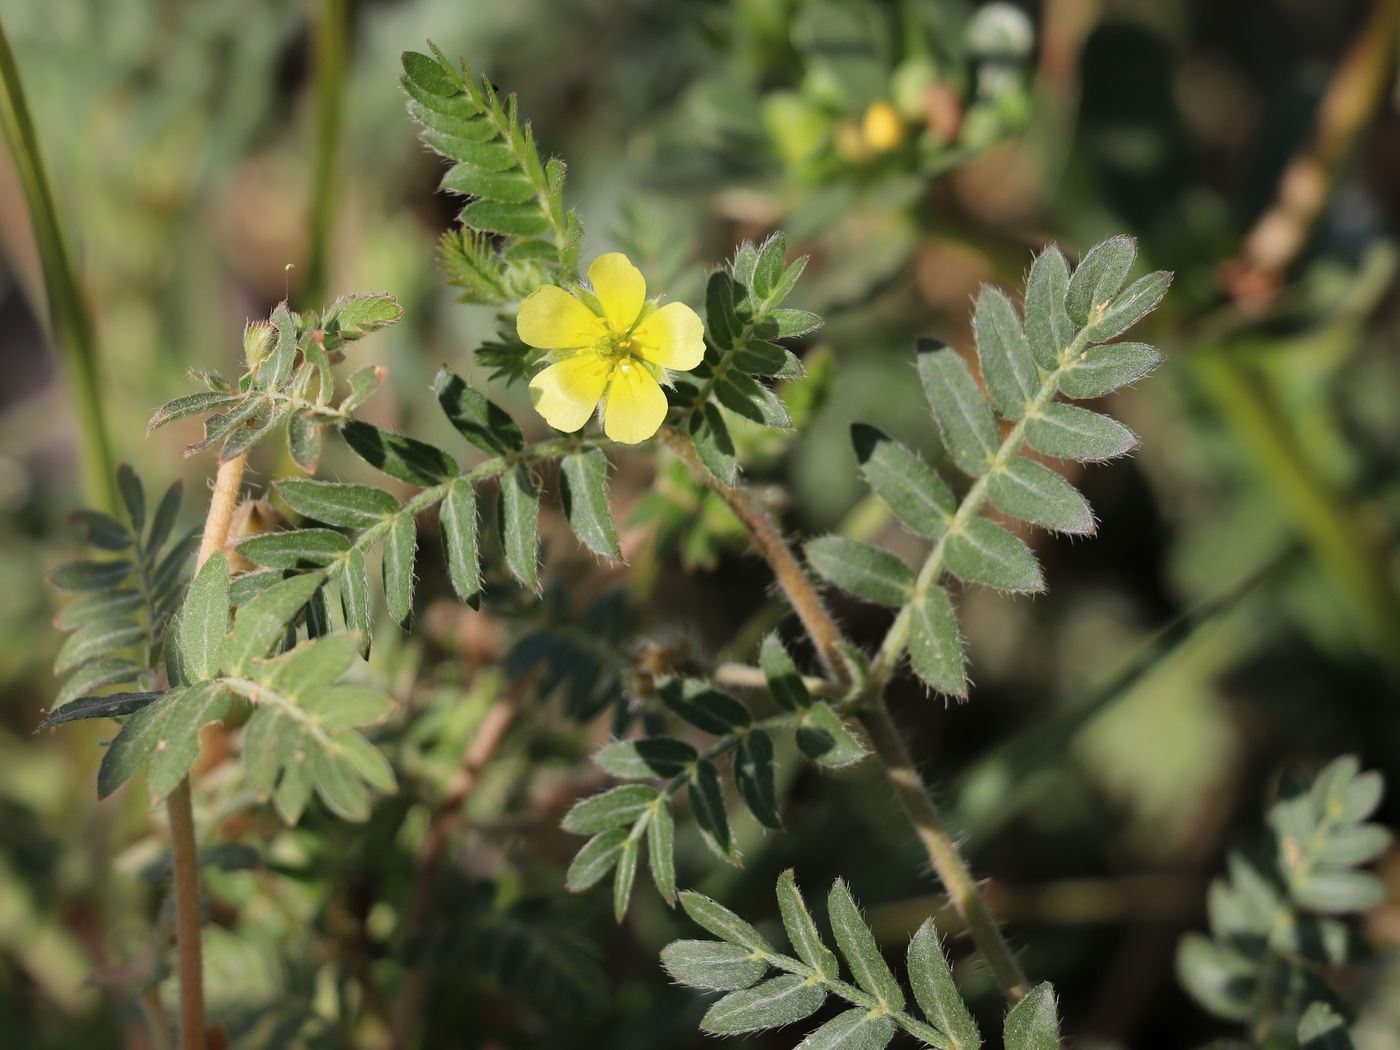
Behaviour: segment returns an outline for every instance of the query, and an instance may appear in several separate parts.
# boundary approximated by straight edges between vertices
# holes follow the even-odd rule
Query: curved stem
[[[816,589],[766,511],[742,487],[726,485],[714,478],[701,462],[692,442],[678,431],[670,428],[661,431],[664,442],[687,463],[693,474],[704,480],[715,493],[720,496],[745,526],[753,543],[769,564],[813,643],[824,668],[833,681],[843,686],[851,684],[850,672],[840,651],[844,638]]]
[[[102,509],[112,511],[117,505],[114,479],[116,462],[106,420],[92,323],[69,261],[60,221],[12,51],[0,25],[0,123],[11,152],[26,202],[41,263],[48,308],[50,333],[67,365],[82,442],[82,456],[87,498]]]
[[[872,679],[871,691],[858,713],[874,752],[932,866],[980,951],[988,959],[1005,999],[1013,1004],[1024,998],[1029,986],[1013,953],[991,915],[889,713],[883,694],[884,679]],[[752,541],[772,568],[779,583],[802,622],[834,682],[846,688],[852,682],[840,648],[847,644],[811,581],[766,512],[741,487],[722,484],[705,469],[688,438],[673,430],[664,430],[663,439],[730,507],[749,530]],[[924,588],[936,579],[942,563],[942,553],[931,554],[919,579]],[[1052,398],[1059,376],[1054,372],[1045,382]],[[892,660],[897,664],[907,638],[907,627]],[[881,655],[895,649],[887,640]],[[1066,350],[1066,360],[1077,347]],[[889,633],[895,634],[899,620]]]
[[[190,779],[186,776],[167,798],[167,811],[170,819],[180,1003],[180,1050],[205,1050],[205,1034],[199,868]],[[195,573],[213,553],[223,548],[226,543],[247,460],[244,454],[220,463],[196,562]]]

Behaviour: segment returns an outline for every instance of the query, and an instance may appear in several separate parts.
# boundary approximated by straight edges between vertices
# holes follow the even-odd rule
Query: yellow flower
[[[594,261],[587,272],[593,291],[572,295],[554,285],[542,285],[522,302],[517,319],[518,336],[526,345],[551,351],[552,363],[533,378],[530,387],[535,408],[553,428],[570,433],[583,428],[601,401],[605,434],[614,441],[631,444],[653,437],[664,421],[668,403],[660,384],[668,381],[665,370],[687,371],[697,367],[704,355],[703,323],[695,312],[679,302],[660,306],[646,300],[645,277],[622,253],[606,253]]]

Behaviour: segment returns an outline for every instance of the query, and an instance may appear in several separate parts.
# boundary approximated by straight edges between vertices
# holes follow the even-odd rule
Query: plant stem
[[[348,17],[346,0],[321,0],[314,33],[315,101],[315,149],[311,189],[307,268],[301,288],[304,305],[316,307],[325,298],[332,222],[334,214],[336,173],[343,120],[346,57],[348,45]]]
[[[40,259],[48,308],[50,333],[68,370],[82,444],[82,462],[87,498],[102,509],[112,511],[117,505],[115,486],[115,457],[107,427],[92,323],[71,268],[54,199],[16,65],[4,29],[0,25],[0,121],[15,164],[27,206]]]
[[[1006,999],[1013,1004],[1023,999],[1029,989],[1025,975],[986,905],[905,745],[882,697],[860,711],[859,717],[903,809],[959,915],[988,962]]]
[[[685,461],[695,476],[704,480],[726,503],[744,525],[758,551],[768,562],[814,645],[825,670],[836,683],[847,687],[851,682],[851,675],[839,647],[845,640],[817,591],[766,511],[743,488],[724,484],[714,477],[701,462],[692,442],[677,430],[666,428],[661,432],[664,442]]]
[[[1013,1005],[1025,996],[1029,986],[1019,965],[986,906],[892,720],[883,697],[883,681],[873,682],[871,692],[858,713],[875,753],[935,871],[981,952],[987,958],[1005,998]],[[723,498],[750,532],[751,539],[772,568],[780,586],[798,614],[834,682],[849,687],[851,675],[839,648],[847,643],[807,575],[770,518],[745,489],[720,483],[701,463],[689,439],[671,429],[663,431],[664,440],[710,488]],[[928,572],[936,579],[938,569],[926,566],[921,581]]]
[[[180,1050],[205,1050],[205,1037],[199,867],[190,782],[188,775],[167,797],[167,808],[170,824],[176,923],[180,1010]],[[220,463],[196,562],[196,573],[208,558],[225,545],[248,457],[244,454]]]

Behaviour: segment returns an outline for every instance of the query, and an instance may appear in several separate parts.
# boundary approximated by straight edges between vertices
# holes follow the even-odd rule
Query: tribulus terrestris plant
[[[674,940],[652,977],[719,994],[698,1023],[707,1034],[732,1035],[801,1024],[807,1050],[915,1045],[971,1050],[984,1036],[932,917],[916,928],[901,969],[892,968],[845,879],[830,886],[824,933],[789,870],[777,882],[777,911],[757,901],[722,903],[720,867],[740,865],[744,821],[783,835],[785,763],[874,769],[896,802],[955,924],[1001,996],[1007,1050],[1058,1047],[1061,1024],[1055,990],[1023,967],[886,700],[891,682],[912,675],[935,703],[966,700],[971,688],[957,601],[966,586],[1033,595],[1047,587],[1026,527],[1085,537],[1097,530],[1093,509],[1054,463],[1100,463],[1132,452],[1137,436],[1090,403],[1145,378],[1162,358],[1154,347],[1122,338],[1167,295],[1170,273],[1135,274],[1135,240],[1112,236],[1070,262],[1053,244],[1033,256],[1023,290],[982,287],[973,310],[976,370],[959,347],[924,338],[907,360],[951,469],[942,472],[873,419],[851,425],[849,468],[919,544],[917,561],[852,535],[793,536],[744,476],[762,443],[801,440],[793,425],[821,377],[807,374],[804,352],[823,318],[797,306],[805,264],[780,232],[738,247],[691,303],[652,286],[625,252],[595,250],[567,199],[565,163],[543,153],[514,98],[437,51],[404,54],[402,84],[423,141],[446,161],[441,188],[466,200],[437,257],[462,302],[499,311],[499,335],[435,377],[431,390],[455,445],[370,423],[365,408],[385,376],[369,338],[405,315],[392,294],[362,293],[295,309],[286,301],[244,330],[241,375],[195,374],[199,388],[155,410],[151,430],[198,418],[204,433],[185,452],[217,464],[201,528],[187,529],[178,484],[155,499],[129,467],[115,471],[118,508],[74,515],[95,555],[57,568],[64,683],[45,725],[115,719],[96,785],[103,798],[135,779],[168,813],[173,966],[148,970],[148,987],[175,990],[180,1046],[205,1047],[214,1024],[251,1045],[371,1045],[354,1013],[395,1046],[418,1046],[428,985],[448,946],[433,941],[436,879],[457,815],[512,720],[533,717],[525,699],[560,695],[576,723],[608,726],[591,771],[577,771],[562,828],[581,838],[562,878],[571,892],[608,894],[618,923],[634,908],[643,867],[661,898],[714,938]],[[1376,903],[1379,884],[1360,868],[1384,851],[1389,834],[1365,821],[1380,801],[1379,778],[1342,759],[1271,809],[1272,850],[1260,861],[1232,855],[1229,879],[1210,891],[1210,937],[1188,937],[1179,954],[1182,983],[1207,1009],[1245,1025],[1260,1046],[1349,1046],[1322,969],[1354,958],[1345,915]],[[201,883],[237,871],[247,858],[210,840],[268,851],[280,832],[261,813],[348,845],[357,833],[326,829],[329,817],[378,829],[410,822],[396,795],[420,793],[428,812],[405,896],[381,902],[395,927],[383,972],[342,975],[337,1010],[289,1010],[270,1036],[257,1019],[207,1010],[205,940],[226,924],[201,898]],[[649,629],[553,568],[560,537],[541,538],[551,502],[591,557],[630,572],[608,487],[620,454],[655,478],[636,519],[662,522],[693,563],[736,537],[770,574],[785,613],[731,659],[713,659],[681,637]],[[440,573],[455,596],[512,638],[486,709],[464,740],[455,714],[474,685],[428,702],[399,634],[423,634],[418,585]],[[560,997],[597,994],[587,944],[539,944],[509,931],[501,913],[469,925],[476,948],[495,952],[500,980],[538,982]],[[856,645],[830,611],[832,591],[887,610],[879,645]],[[328,443],[342,446],[384,477],[380,485],[341,481],[318,470]],[[445,790],[433,786],[430,740],[459,740],[464,758]],[[292,877],[310,837],[281,841],[269,878]],[[513,416],[493,392],[525,383],[537,419]],[[261,448],[282,467],[255,478],[246,467]],[[162,1045],[163,1012],[152,1011],[152,1045]],[[714,863],[685,845],[696,836]]]

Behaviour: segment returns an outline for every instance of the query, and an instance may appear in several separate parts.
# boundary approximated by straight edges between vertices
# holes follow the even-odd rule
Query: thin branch
[[[199,868],[190,779],[186,776],[167,798],[167,811],[170,819],[180,1003],[180,1050],[205,1050],[205,1030]],[[197,558],[195,572],[226,543],[247,460],[245,454],[220,463]]]
[[[874,681],[871,692],[858,712],[873,749],[933,867],[977,945],[990,964],[1005,998],[1013,1004],[1024,997],[1030,987],[1013,953],[981,897],[975,881],[960,854],[889,713],[883,697],[883,681]],[[745,525],[755,546],[767,561],[812,640],[835,686],[848,687],[852,681],[841,650],[847,643],[808,576],[769,517],[744,488],[720,483],[703,465],[688,438],[671,429],[662,431],[663,439],[711,489],[721,496]],[[919,576],[924,587],[937,577],[942,557]]]

